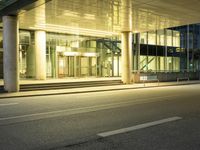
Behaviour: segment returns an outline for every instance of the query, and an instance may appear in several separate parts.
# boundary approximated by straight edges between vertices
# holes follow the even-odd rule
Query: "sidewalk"
[[[97,92],[107,91],[120,90],[132,89],[149,88],[156,87],[173,86],[185,85],[194,84],[200,84],[200,80],[193,80],[195,81],[190,81],[172,82],[160,82],[159,85],[156,81],[156,83],[148,83],[142,84],[144,83],[125,85],[105,86],[93,87],[78,88],[68,89],[50,90],[31,91],[26,92],[8,93],[1,93],[0,95],[0,99],[9,98],[15,98],[37,96],[57,95],[64,94],[75,94],[80,93]]]

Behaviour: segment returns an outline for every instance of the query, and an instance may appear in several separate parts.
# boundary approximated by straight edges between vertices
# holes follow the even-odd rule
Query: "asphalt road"
[[[0,99],[0,150],[89,150],[160,150],[200,150],[200,85],[185,85],[183,86],[176,86],[129,90],[102,92],[62,95],[4,99]],[[101,133],[108,134],[102,138]],[[173,118],[179,118],[175,120]]]

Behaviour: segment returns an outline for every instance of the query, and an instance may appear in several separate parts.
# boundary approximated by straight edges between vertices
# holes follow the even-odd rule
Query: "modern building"
[[[189,25],[157,30],[153,31],[143,32],[135,36],[136,41],[134,45],[133,52],[134,56],[133,61],[133,71],[136,76],[135,81],[138,82],[139,80],[139,76],[146,74],[156,74],[161,81],[172,81],[178,78],[182,78],[199,79],[200,61],[200,24],[193,24]],[[139,46],[136,45],[139,44]]]
[[[151,1],[143,0],[138,1],[134,0],[30,0],[0,0],[0,15],[2,15],[0,37],[0,75],[4,82],[4,87],[6,91],[11,92],[19,91],[19,79],[30,78],[40,80],[44,80],[48,78],[72,78],[95,77],[122,77],[123,84],[128,84],[134,82],[140,82],[140,75],[156,74],[160,81],[169,81],[176,80],[177,77],[189,77],[192,79],[198,79],[200,67],[200,24],[199,10],[200,2],[193,0],[162,1],[160,0]]]

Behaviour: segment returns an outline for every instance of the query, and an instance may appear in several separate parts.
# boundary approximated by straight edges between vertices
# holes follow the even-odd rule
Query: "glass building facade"
[[[134,72],[191,72],[195,72],[199,71],[199,63],[200,41],[200,24],[195,24],[193,25],[183,26],[160,30],[141,33],[139,38],[140,48],[138,49],[135,43],[134,54],[141,54],[139,55],[135,55],[134,58]],[[136,42],[136,34],[135,36],[135,40]]]
[[[198,5],[192,2],[187,6],[187,0],[181,2],[173,1],[173,3],[169,1],[148,1],[146,4],[141,1],[127,0],[78,0],[74,1],[62,0],[47,0],[43,1],[39,0],[0,0],[0,14],[2,18],[0,25],[3,30],[3,37],[4,51],[1,47],[0,56],[0,73],[3,78],[5,91],[15,92],[20,90],[20,79],[32,78],[38,80],[45,80],[49,78],[57,79],[62,78],[104,77],[121,77],[121,81],[125,84],[136,82],[135,76],[139,77],[143,74],[157,74],[160,81],[175,80],[180,76],[186,76],[195,75],[191,79],[197,79],[197,75],[199,70],[199,24],[191,25],[200,21],[198,16],[199,12]],[[180,26],[186,24],[192,24],[188,26]]]
[[[70,34],[50,33],[46,33],[46,74],[47,78],[60,78],[73,77],[77,78],[84,77],[104,77],[121,76],[121,56],[120,42],[117,37],[107,38],[103,38],[88,36],[74,35]],[[19,51],[20,51],[19,55],[20,77],[23,78],[34,78],[35,70],[34,66],[36,60],[33,59],[35,42],[34,44],[34,32],[30,31],[20,30],[19,34],[20,38]]]
[[[46,74],[47,78],[66,78],[71,77],[75,78],[90,77],[117,77],[121,76],[121,71],[123,66],[121,66],[121,42],[120,37],[114,36],[116,37],[104,38],[100,37],[86,36],[48,32],[46,35]],[[145,32],[137,34],[133,34],[133,73],[180,73],[189,72],[193,73],[199,71],[200,65],[199,57],[200,51],[200,24],[194,24],[196,25],[183,26],[160,30]],[[32,57],[34,54],[34,47],[35,43],[34,38],[34,31],[24,30],[20,30],[19,35],[19,58],[20,78],[34,78],[35,72],[35,61]],[[2,32],[0,32],[0,55],[1,59],[0,64],[1,77],[3,71],[2,67],[3,61],[2,57],[3,49],[3,43]]]

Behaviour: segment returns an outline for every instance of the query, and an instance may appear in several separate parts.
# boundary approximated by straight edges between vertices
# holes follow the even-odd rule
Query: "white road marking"
[[[150,127],[162,124],[169,122],[176,121],[181,119],[183,118],[179,117],[175,116],[175,117],[168,118],[156,121],[146,123],[130,127],[126,128],[124,128],[112,131],[105,132],[97,134],[98,136],[102,137],[106,137],[119,134],[124,133],[130,132],[132,131],[141,129]]]
[[[97,105],[85,107],[77,108],[66,109],[53,111],[36,113],[31,114],[27,114],[15,116],[4,117],[0,118],[0,125],[8,124],[13,123],[21,122],[26,121],[32,121],[41,119],[57,117],[62,116],[66,116],[78,114],[85,113],[87,113],[95,111],[95,112],[98,111],[117,108],[123,107],[140,104],[156,102],[157,101],[163,101],[164,99],[174,97],[179,96],[181,95],[168,95],[170,96],[154,97],[141,99],[135,100],[131,100],[124,102],[113,103],[107,104]]]
[[[3,103],[5,104],[0,104],[0,107],[5,106],[18,105],[20,103]]]
[[[36,117],[41,119],[42,118],[48,118],[52,116],[57,116],[62,115],[64,113],[66,115],[72,115],[76,114],[85,113],[93,111],[105,110],[107,109],[123,107],[128,106],[135,104],[140,104],[149,103],[157,101],[162,101],[159,99],[162,99],[179,96],[180,95],[171,95],[169,96],[155,97],[142,99],[126,101],[127,102],[122,102],[106,104],[99,105],[86,107],[77,108],[69,109],[59,110],[55,111],[45,112],[29,114],[21,115],[17,116],[13,116],[4,118],[0,118],[0,121],[3,121],[17,119],[24,119],[33,120],[38,120],[31,117]],[[50,114],[51,116],[49,116]],[[1,122],[0,123],[1,125]]]

